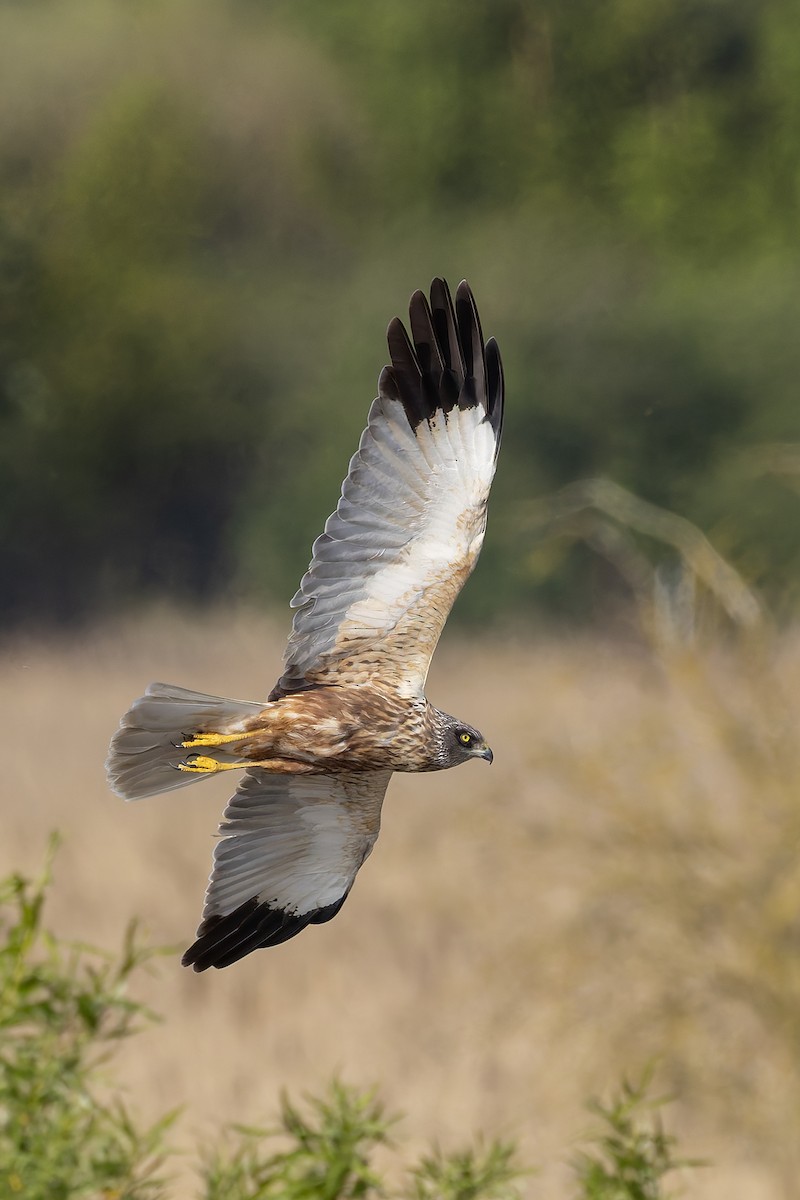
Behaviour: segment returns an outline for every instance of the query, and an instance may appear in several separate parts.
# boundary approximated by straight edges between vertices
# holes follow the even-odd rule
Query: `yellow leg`
[[[250,765],[246,762],[225,764],[219,762],[212,758],[198,755],[193,757],[191,763],[183,762],[176,764],[179,770],[185,772],[205,774],[218,772],[223,770],[242,769]]]
[[[206,747],[212,747],[228,743],[240,741],[253,736],[259,731],[253,731],[230,734],[221,734],[212,732],[200,733],[195,734],[191,740],[185,740],[180,743],[181,748]]]
[[[314,772],[313,765],[280,758],[261,760],[253,760],[230,763],[221,763],[210,757],[190,754],[191,762],[182,762],[177,764],[177,769],[184,772],[202,774],[207,774],[230,770],[240,770],[255,767],[283,774],[306,773]]]

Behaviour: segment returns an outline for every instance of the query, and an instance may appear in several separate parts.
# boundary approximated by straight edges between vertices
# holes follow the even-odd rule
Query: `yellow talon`
[[[223,764],[212,758],[203,756],[197,756],[193,758],[191,763],[182,762],[177,765],[179,770],[192,773],[213,773],[224,770],[241,769],[249,765],[248,763],[239,763]]]
[[[217,761],[209,757],[197,756],[193,758],[191,763],[185,762],[178,763],[178,769],[185,772],[198,773],[212,773],[218,770],[220,765]]]

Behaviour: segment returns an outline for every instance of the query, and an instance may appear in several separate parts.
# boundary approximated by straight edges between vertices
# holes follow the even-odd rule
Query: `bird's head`
[[[473,758],[479,758],[491,763],[493,759],[493,755],[483,736],[477,729],[454,717],[441,713],[441,722],[439,730],[439,761],[441,766],[445,768],[457,765]]]

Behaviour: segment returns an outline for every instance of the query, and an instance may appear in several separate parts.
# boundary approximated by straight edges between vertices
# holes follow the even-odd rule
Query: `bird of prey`
[[[338,913],[379,833],[382,803],[392,772],[435,772],[477,758],[492,762],[492,753],[478,729],[435,708],[423,694],[430,661],[453,602],[475,565],[484,537],[488,497],[500,444],[503,410],[503,373],[496,341],[484,342],[472,291],[463,280],[453,302],[446,281],[436,278],[427,297],[419,290],[410,298],[410,339],[400,318],[390,321],[387,334],[391,364],[381,371],[376,398],[335,509],[312,548],[312,561],[291,604],[295,611],[282,674],[265,703],[226,699],[155,682],[125,715],[112,741],[106,766],[111,789],[129,801],[165,792],[231,769],[245,772],[225,810],[199,930],[181,962],[197,971],[228,966],[254,950],[283,943],[311,924],[325,923]]]

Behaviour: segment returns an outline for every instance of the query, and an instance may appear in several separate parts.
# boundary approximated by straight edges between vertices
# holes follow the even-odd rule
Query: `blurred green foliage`
[[[676,1139],[664,1130],[658,1108],[665,1101],[648,1099],[648,1090],[652,1080],[652,1070],[647,1070],[639,1082],[624,1081],[618,1093],[608,1104],[594,1098],[587,1107],[603,1121],[591,1151],[581,1150],[572,1163],[581,1188],[579,1195],[587,1200],[659,1200],[666,1195],[664,1178],[678,1168],[699,1167],[704,1163],[676,1158]],[[649,1108],[649,1120],[643,1117]]]
[[[566,6],[550,0],[328,2],[49,0],[24,5],[4,0],[0,16],[0,620],[71,619],[164,592],[189,598],[247,594],[284,603],[294,588],[353,451],[385,356],[384,325],[433,274],[471,279],[488,333],[500,338],[508,379],[509,416],[484,565],[459,609],[474,616],[539,604],[584,615],[622,586],[580,549],[543,556],[523,537],[519,518],[529,501],[578,477],[602,475],[696,522],[749,580],[794,611],[800,598],[800,521],[797,458],[776,459],[773,446],[799,441],[800,261],[796,232],[800,181],[800,26],[791,0],[578,0]]]
[[[50,880],[48,868],[36,881],[14,874],[0,880],[0,1030],[4,1044],[0,1062],[0,1184],[3,1196],[39,1200],[164,1200],[175,1192],[167,1172],[177,1153],[171,1139],[177,1111],[145,1128],[123,1103],[107,1067],[121,1041],[135,1034],[153,1015],[127,992],[132,974],[153,956],[130,928],[120,955],[107,955],[92,947],[68,943],[45,930],[43,912]],[[436,1147],[406,1169],[403,1190],[390,1189],[375,1162],[376,1150],[391,1144],[390,1129],[395,1122],[373,1093],[361,1093],[334,1080],[323,1097],[310,1097],[302,1110],[284,1096],[278,1128],[233,1127],[201,1149],[197,1163],[198,1185],[193,1194],[206,1200],[373,1200],[390,1195],[409,1200],[521,1200],[520,1181],[526,1175],[512,1143],[491,1142],[448,1154]],[[590,1105],[603,1122],[592,1146],[573,1163],[580,1200],[666,1200],[661,1178],[685,1164],[673,1154],[674,1141],[660,1129],[659,1101],[647,1103],[646,1088],[623,1084],[619,1097],[607,1106]]]
[[[94,950],[60,941],[45,931],[42,920],[48,871],[35,881],[14,874],[0,881],[0,1028],[3,1050],[0,1060],[0,1189],[5,1197],[21,1196],[29,1200],[69,1200],[80,1197],[118,1197],[123,1200],[155,1200],[164,1195],[161,1171],[165,1154],[164,1137],[176,1114],[168,1114],[149,1128],[136,1123],[118,1095],[109,1097],[103,1067],[121,1041],[135,1033],[148,1012],[126,995],[129,976],[153,954],[139,945],[131,928],[120,955],[111,957]]]

